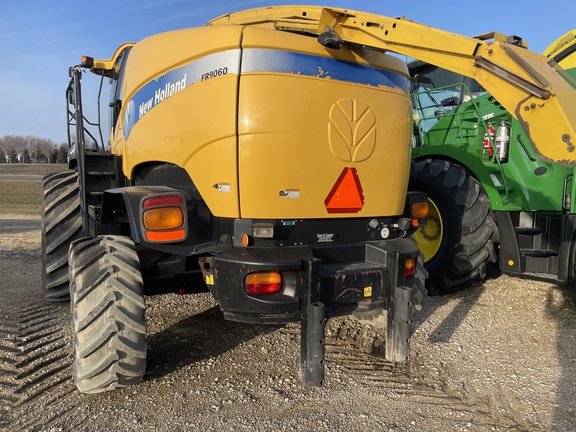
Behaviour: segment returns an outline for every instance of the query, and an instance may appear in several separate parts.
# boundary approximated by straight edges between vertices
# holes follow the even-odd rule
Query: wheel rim
[[[426,226],[420,228],[414,235],[416,241],[420,250],[423,254],[425,263],[432,259],[437,254],[443,239],[443,227],[441,215],[435,203],[430,198],[428,199],[429,205],[429,211],[428,222]]]

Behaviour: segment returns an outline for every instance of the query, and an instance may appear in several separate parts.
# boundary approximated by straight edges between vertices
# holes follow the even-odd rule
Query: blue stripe
[[[242,72],[270,72],[296,74],[307,76],[322,77],[348,82],[379,87],[382,86],[401,89],[405,92],[409,92],[409,79],[400,73],[352,62],[312,55],[280,50],[256,49],[247,49],[243,51],[242,66]]]

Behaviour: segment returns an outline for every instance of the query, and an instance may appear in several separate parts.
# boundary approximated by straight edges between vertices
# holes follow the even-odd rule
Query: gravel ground
[[[331,319],[327,328],[326,384],[320,389],[303,386],[299,378],[299,326],[261,326],[226,322],[209,294],[189,296],[166,295],[147,298],[149,358],[145,382],[133,387],[94,395],[81,395],[70,380],[70,315],[68,303],[45,303],[40,292],[41,265],[39,251],[2,251],[0,257],[0,428],[9,431],[186,431],[207,430],[374,431],[575,431],[576,367],[576,292],[551,285],[501,276],[470,285],[465,291],[452,295],[427,298],[414,323],[411,360],[407,366],[390,364],[381,357],[384,332],[348,319]]]

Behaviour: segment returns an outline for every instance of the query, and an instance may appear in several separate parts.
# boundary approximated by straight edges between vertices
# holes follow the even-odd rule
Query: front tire
[[[69,299],[69,284],[68,251],[71,242],[82,237],[82,223],[80,193],[77,173],[73,171],[63,171],[65,172],[54,173],[44,177],[42,184],[42,263],[43,267],[42,276],[42,285],[45,298],[51,301],[65,301]]]
[[[435,295],[454,292],[462,288],[465,283],[476,278],[485,278],[487,264],[497,262],[497,257],[494,243],[498,241],[498,232],[489,200],[481,184],[459,165],[443,160],[427,159],[413,163],[411,171],[409,189],[426,193],[429,197],[431,210],[428,225],[422,228],[414,235],[419,247],[425,256],[425,266],[429,273],[427,287],[429,295]]]
[[[92,238],[86,238],[73,242],[70,248],[70,278],[72,321],[74,352],[72,372],[75,384],[82,393],[96,393],[123,387],[141,382],[145,373],[147,348],[146,335],[145,306],[143,292],[143,284],[139,259],[132,240],[126,237],[109,235]]]

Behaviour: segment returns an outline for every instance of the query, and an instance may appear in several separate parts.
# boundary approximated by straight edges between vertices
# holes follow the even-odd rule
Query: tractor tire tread
[[[146,367],[146,353],[147,349],[146,334],[145,305],[143,293],[143,281],[140,271],[140,266],[134,243],[127,237],[108,235],[99,237],[79,239],[72,243],[70,250],[70,267],[72,322],[74,346],[73,379],[81,393],[97,393],[131,385],[142,381]]]
[[[43,266],[42,283],[45,298],[50,301],[65,301],[69,299],[68,249],[71,242],[82,237],[82,222],[78,174],[74,171],[69,170],[45,176],[42,183],[42,262]]]
[[[450,213],[445,216],[451,218],[452,223],[443,222],[444,230],[443,242],[452,242],[441,246],[439,251],[425,265],[429,272],[427,283],[428,294],[433,295],[453,292],[463,288],[468,281],[485,277],[487,264],[497,262],[495,244],[498,240],[498,232],[490,202],[480,183],[462,167],[452,162],[444,160],[425,159],[413,162],[411,172],[410,189],[425,191],[440,208],[442,201],[449,209],[439,209],[441,213]],[[446,230],[452,230],[449,234]]]

